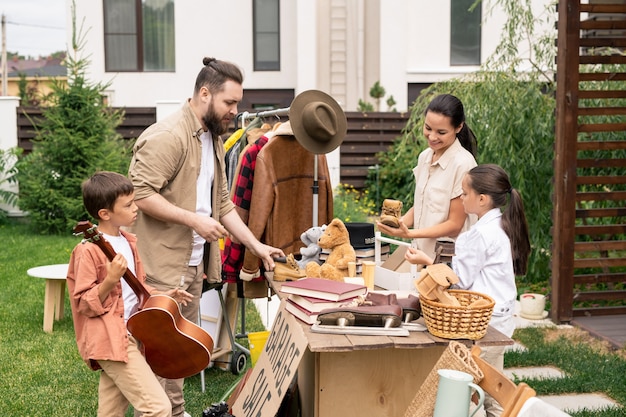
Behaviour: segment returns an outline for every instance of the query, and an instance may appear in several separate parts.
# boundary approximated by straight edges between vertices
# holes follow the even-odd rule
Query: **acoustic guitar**
[[[130,316],[127,323],[127,328],[132,335],[143,344],[145,359],[155,374],[165,378],[173,379],[189,377],[198,373],[209,365],[214,344],[212,337],[202,328],[182,316],[178,303],[172,298],[166,295],[160,294],[151,295],[142,283],[141,283],[128,268],[123,277],[135,293],[139,301],[137,311]],[[84,240],[95,244],[103,251],[110,261],[116,256],[114,249],[97,228],[88,221],[80,221],[73,230],[76,235],[83,235]]]

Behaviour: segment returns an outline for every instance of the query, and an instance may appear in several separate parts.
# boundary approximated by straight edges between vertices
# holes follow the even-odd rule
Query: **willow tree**
[[[402,199],[409,208],[413,203],[414,180],[411,170],[416,163],[418,154],[427,146],[422,133],[424,111],[431,99],[437,94],[448,93],[457,96],[464,104],[467,122],[478,138],[478,163],[497,163],[509,173],[513,185],[523,196],[531,234],[532,252],[526,279],[530,281],[545,281],[550,275],[550,265],[553,157],[555,100],[553,76],[556,51],[554,44],[556,33],[552,31],[537,33],[542,22],[553,20],[556,14],[554,5],[540,14],[533,14],[530,0],[496,0],[491,7],[499,7],[506,12],[507,18],[502,38],[495,52],[478,71],[459,78],[433,84],[422,92],[412,105],[408,122],[400,137],[396,140],[390,151],[378,155],[381,167],[376,182],[373,172],[368,180],[370,192],[374,194],[378,182],[380,196]]]

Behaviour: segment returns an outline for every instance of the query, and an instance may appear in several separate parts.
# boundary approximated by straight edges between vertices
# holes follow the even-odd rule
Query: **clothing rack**
[[[245,128],[245,121],[251,119],[257,118],[261,118],[275,116],[279,117],[284,116],[288,116],[290,108],[288,106],[287,108],[283,108],[252,113],[246,111],[238,114],[235,120],[235,129],[237,129],[239,120],[241,119],[241,126]]]
[[[241,120],[241,127],[245,129],[245,121],[259,118],[289,116],[290,107],[264,111],[252,113],[246,111],[238,114],[235,119],[235,129],[239,129],[239,123]],[[318,226],[319,183],[318,178],[318,160],[317,155],[315,155],[314,162],[314,179],[312,187],[313,199],[313,205],[312,226]],[[243,291],[238,283],[238,294],[240,311],[241,328],[242,332],[237,334],[235,338],[243,338],[248,337],[245,328],[245,302],[242,298]]]
[[[237,129],[239,119],[241,119],[241,124],[242,128],[245,127],[245,120],[275,116],[279,117],[284,116],[289,116],[290,107],[282,108],[252,113],[246,111],[238,114],[235,120],[235,129]],[[312,188],[313,197],[312,224],[313,227],[318,226],[319,183],[318,178],[318,160],[317,155],[315,155],[314,162],[314,178]]]

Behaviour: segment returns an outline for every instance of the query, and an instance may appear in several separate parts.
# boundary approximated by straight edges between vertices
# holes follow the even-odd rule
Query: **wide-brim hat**
[[[299,94],[292,102],[289,109],[289,117],[293,133],[297,141],[306,149],[315,154],[324,154],[332,151],[338,147],[344,139],[347,131],[347,121],[344,111],[332,97],[320,90],[308,90]]]
[[[350,242],[351,246],[355,249],[360,249],[371,248],[375,247],[375,236],[374,225],[373,223],[357,222],[351,222],[353,223],[346,222],[345,225],[350,237]]]

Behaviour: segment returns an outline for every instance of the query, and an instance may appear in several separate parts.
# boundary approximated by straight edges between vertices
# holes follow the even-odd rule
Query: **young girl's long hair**
[[[449,117],[451,120],[452,124],[455,128],[463,124],[461,130],[457,133],[457,137],[462,146],[472,154],[476,159],[477,153],[477,140],[473,132],[465,122],[465,118],[464,107],[461,101],[455,96],[448,94],[441,94],[432,99],[425,111],[424,114],[428,113],[429,111]]]
[[[508,175],[500,166],[493,164],[483,164],[473,168],[468,173],[470,181],[470,187],[479,194],[490,195],[495,209],[505,206],[502,216],[502,227],[510,240],[515,275],[526,275],[528,260],[531,249],[527,222],[522,199],[518,191],[512,187]]]

